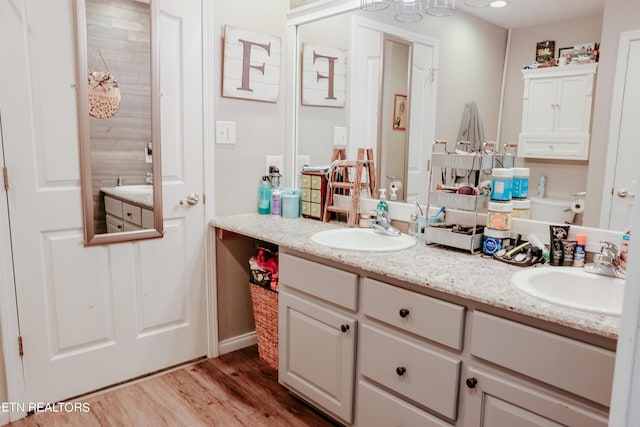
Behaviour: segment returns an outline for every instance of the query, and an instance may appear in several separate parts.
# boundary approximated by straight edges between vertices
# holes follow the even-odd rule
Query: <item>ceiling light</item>
[[[507,5],[507,1],[505,0],[495,0],[490,3],[490,6],[496,8],[504,7]]]

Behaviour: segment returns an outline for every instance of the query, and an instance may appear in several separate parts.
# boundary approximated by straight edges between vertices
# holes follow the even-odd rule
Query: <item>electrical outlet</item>
[[[298,155],[296,159],[296,173],[298,173],[302,171],[303,166],[309,166],[310,164],[310,156],[308,155]]]
[[[266,158],[266,173],[268,176],[270,166],[277,166],[279,170],[280,174],[284,175],[283,172],[283,156],[281,155],[267,155]]]

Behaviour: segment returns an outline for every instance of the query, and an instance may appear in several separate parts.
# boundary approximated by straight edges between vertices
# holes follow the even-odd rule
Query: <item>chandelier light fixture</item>
[[[464,4],[468,6],[475,7],[488,7],[493,0],[464,0]]]
[[[455,13],[455,0],[360,0],[360,9],[370,12],[383,10],[389,7],[392,2],[395,6],[395,19],[400,22],[406,23],[417,22],[421,20],[424,13],[434,16],[441,17],[449,16]],[[464,0],[467,1],[480,1],[478,0]]]

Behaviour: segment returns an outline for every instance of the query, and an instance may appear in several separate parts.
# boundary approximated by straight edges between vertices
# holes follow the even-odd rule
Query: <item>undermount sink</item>
[[[138,193],[151,194],[153,190],[153,186],[144,184],[142,185],[127,185],[117,186],[113,188],[114,191],[124,193]]]
[[[362,251],[395,251],[407,249],[415,245],[416,239],[408,235],[392,236],[380,233],[368,228],[342,228],[338,229],[327,230],[316,233],[311,236],[311,240],[316,243],[325,246],[338,249]]]
[[[581,269],[570,267],[541,267],[521,270],[513,275],[511,280],[515,287],[527,294],[550,303],[587,312],[609,315],[620,316],[622,311],[624,288],[625,280],[586,272]]]

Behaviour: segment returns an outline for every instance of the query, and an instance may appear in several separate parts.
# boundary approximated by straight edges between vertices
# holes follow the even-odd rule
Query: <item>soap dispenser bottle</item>
[[[263,176],[261,179],[258,192],[258,214],[270,214],[270,208],[271,190],[268,176]]]
[[[386,198],[386,189],[381,189],[379,190],[380,196],[379,203],[377,204],[376,211],[376,222],[380,222],[383,217],[387,217],[389,210],[388,203],[387,205]]]

